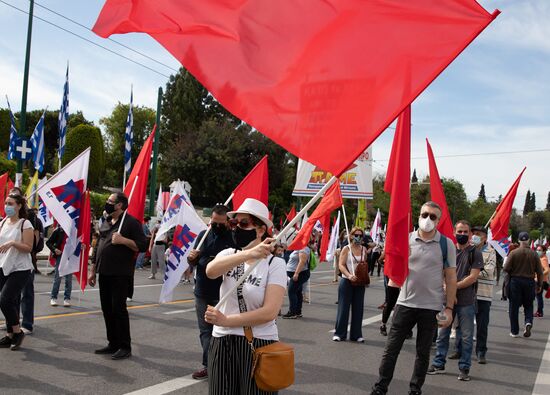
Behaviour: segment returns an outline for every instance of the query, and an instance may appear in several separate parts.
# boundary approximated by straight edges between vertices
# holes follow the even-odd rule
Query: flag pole
[[[204,234],[199,243],[195,249],[199,251],[206,239],[206,238],[210,232],[211,228],[211,226],[208,226]],[[227,206],[234,196],[234,193],[232,193],[223,205]]]
[[[497,211],[495,210],[493,213],[485,226],[486,229],[488,227],[495,216]]]
[[[133,195],[135,187],[137,183],[139,176],[136,176],[131,190],[130,194],[128,198],[128,204],[129,204]],[[120,223],[118,228],[117,233],[120,233],[124,220],[125,220],[128,209],[128,207],[124,212]]]
[[[351,247],[351,243],[349,231],[345,209],[345,207],[343,203],[342,205],[342,209],[344,220],[348,242],[349,253],[352,254]],[[355,272],[353,264],[353,260],[352,259],[351,267],[352,271],[352,275],[355,276]]]
[[[300,211],[286,226],[277,236],[274,241],[274,244],[278,243],[285,233],[298,222],[305,213],[323,196],[327,189],[331,186],[337,181],[337,177],[333,176]],[[233,294],[240,285],[249,275],[255,267],[260,261],[253,262],[245,272],[237,281],[233,288],[224,295],[223,296],[215,307],[217,310],[225,303],[229,296]]]

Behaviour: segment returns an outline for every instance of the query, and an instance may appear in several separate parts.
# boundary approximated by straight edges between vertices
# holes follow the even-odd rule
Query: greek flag
[[[124,168],[125,174],[129,173],[131,169],[131,150],[133,139],[133,89],[131,93],[130,105],[126,123],[125,140],[124,164]]]
[[[15,159],[15,152],[17,137],[18,137],[17,130],[15,124],[15,119],[11,109],[9,101],[7,95],[6,97],[7,103],[9,111],[10,118],[11,120],[10,133],[10,137],[8,155],[8,159],[11,160]]]
[[[58,157],[60,161],[64,153],[67,129],[67,126],[69,118],[69,80],[68,76],[69,68],[67,64],[66,76],[66,80],[64,85],[64,89],[63,98],[60,110],[58,120],[59,140]]]
[[[31,141],[33,156],[34,167],[39,173],[43,172],[44,168],[44,120],[46,109],[43,113],[35,128],[33,133],[31,137]]]

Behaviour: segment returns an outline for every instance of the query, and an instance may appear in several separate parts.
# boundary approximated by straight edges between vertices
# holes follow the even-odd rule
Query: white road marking
[[[334,273],[334,270],[330,270],[318,271],[316,270],[311,272],[312,275],[323,273]]]
[[[550,334],[549,334],[544,353],[542,357],[541,362],[538,373],[536,378],[535,383],[532,394],[535,395],[546,395],[550,393]]]
[[[135,288],[156,287],[158,287],[164,285],[162,284],[150,284],[148,285],[137,285],[133,287]],[[98,292],[99,290],[98,286],[97,288],[87,288],[85,292],[82,294],[89,292]],[[35,293],[35,295],[48,295],[52,293],[50,292],[38,292],[40,293]],[[72,290],[71,294],[72,293],[79,293],[81,292],[80,289],[76,289],[78,290]]]
[[[380,314],[363,320],[362,323],[362,327],[364,327],[368,325],[382,320],[382,314]],[[333,330],[330,330],[329,333],[333,333],[335,332],[334,328]],[[350,330],[350,325],[348,325],[348,333]]]
[[[186,376],[174,379],[158,384],[138,390],[125,394],[126,395],[161,395],[169,393],[201,382],[200,380],[196,380],[192,379],[191,375]]]
[[[162,314],[169,315],[183,313],[195,311],[195,308],[189,308],[191,309],[177,310],[166,312],[165,312]]]

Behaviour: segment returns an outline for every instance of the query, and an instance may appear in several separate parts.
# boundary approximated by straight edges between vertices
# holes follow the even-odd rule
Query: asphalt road
[[[113,361],[107,357],[93,354],[93,350],[106,344],[104,325],[100,309],[97,289],[88,290],[79,298],[79,291],[73,291],[73,307],[50,307],[49,299],[52,277],[36,275],[36,317],[34,334],[27,337],[20,351],[0,350],[0,394],[127,394],[160,394],[172,392],[179,394],[207,394],[207,383],[190,379],[190,374],[200,367],[201,354],[191,284],[180,284],[175,293],[174,303],[158,306],[160,280],[147,280],[148,272],[138,271],[136,275],[134,301],[129,303],[134,354],[129,360]],[[376,307],[383,302],[383,283],[376,276],[366,293],[363,334],[366,344],[346,342],[336,343],[331,340],[336,314],[337,285],[332,283],[330,268],[322,263],[312,277],[311,304],[305,306],[303,319],[278,321],[281,339],[296,346],[296,383],[282,394],[360,394],[370,390],[377,377],[379,363],[386,339],[379,334],[380,311]],[[496,295],[491,312],[487,365],[480,365],[474,360],[471,369],[472,382],[457,381],[458,367],[456,361],[447,361],[447,374],[427,377],[423,394],[550,394],[550,318],[536,319],[532,338],[510,338],[507,314],[507,303],[500,301],[500,295]],[[394,379],[389,394],[406,394],[414,360],[415,338],[407,340],[399,357]],[[546,310],[550,316],[550,302]]]

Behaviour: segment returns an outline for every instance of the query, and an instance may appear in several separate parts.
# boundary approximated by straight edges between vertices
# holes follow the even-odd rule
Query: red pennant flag
[[[317,221],[330,214],[333,210],[342,206],[343,205],[343,201],[340,189],[340,185],[339,181],[337,181],[327,189],[321,201],[307,221],[302,227],[293,241],[287,248],[289,250],[299,250],[305,248],[309,242],[312,231]],[[330,229],[328,222],[324,232],[325,233],[330,234]]]
[[[401,287],[408,274],[409,239],[410,219],[410,183],[411,121],[411,111],[409,105],[399,117],[395,133],[392,150],[392,156],[390,160],[393,164],[393,173],[389,175],[392,181],[390,205],[385,246],[385,256],[384,273]]]
[[[510,189],[497,207],[493,218],[490,224],[493,240],[499,240],[508,237],[508,229],[513,205],[521,178],[526,168],[525,166],[524,168]]]
[[[141,222],[143,222],[144,216],[146,196],[150,165],[151,155],[156,128],[156,123],[151,133],[143,146],[125,186],[124,192],[129,199],[133,184],[136,183],[131,200],[130,200],[127,212]],[[139,175],[137,182],[135,178]]]
[[[288,222],[291,222],[296,216],[296,209],[294,204],[293,204],[288,214],[286,214],[286,218]]]
[[[88,190],[82,195],[81,211],[81,215],[79,220],[78,233],[81,237],[81,242],[83,246],[80,257],[79,272],[75,273],[75,275],[82,291],[86,288],[88,275],[88,265],[91,233],[91,223],[90,200],[90,195]]]
[[[0,216],[5,217],[4,204],[7,194],[8,191],[7,186],[9,174],[8,171],[0,176]]]
[[[283,221],[282,217],[280,217],[279,226],[280,224],[280,229],[283,229]]]
[[[321,240],[320,251],[320,261],[322,262],[326,261],[326,254],[328,250],[331,232],[330,223],[330,213],[328,213],[320,219],[321,224],[323,228],[323,232]]]
[[[15,185],[13,181],[9,178],[8,177],[7,184],[7,192],[8,192],[12,189],[13,189]]]
[[[454,229],[447,205],[443,187],[438,171],[431,146],[427,138],[426,139],[429,163],[430,181],[430,186],[431,200],[436,203],[441,207],[441,216],[438,227],[438,231],[450,239],[456,244],[456,239],[454,233]]]
[[[246,198],[253,198],[263,202],[267,207],[268,201],[269,186],[268,179],[268,156],[266,155],[260,160],[235,189],[233,193],[232,203],[234,210],[239,208]]]
[[[498,15],[498,10],[491,15],[475,0],[419,0],[411,1],[303,0],[299,1],[227,0],[176,1],[172,0],[107,0],[92,31],[105,38],[113,34],[135,32],[149,33],[191,72],[225,108],[295,155],[337,175],[345,171],[387,127]],[[337,130],[346,130],[346,138],[341,138]]]

